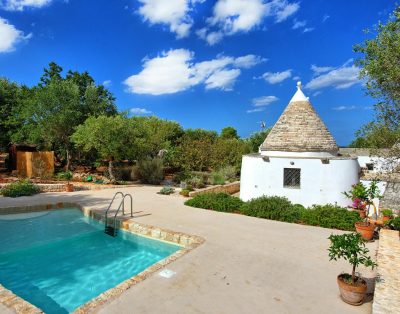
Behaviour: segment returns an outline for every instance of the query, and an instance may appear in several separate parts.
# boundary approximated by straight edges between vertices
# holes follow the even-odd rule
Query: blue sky
[[[372,119],[374,100],[367,96],[358,78],[354,60],[357,56],[352,50],[352,46],[368,38],[362,30],[372,27],[379,20],[386,21],[395,4],[387,0],[356,0],[352,1],[302,0],[112,0],[0,0],[0,75],[30,86],[37,83],[44,67],[51,61],[55,61],[66,70],[88,71],[99,84],[104,84],[115,94],[119,110],[131,110],[132,114],[152,115],[177,121],[187,128],[205,128],[219,131],[226,126],[234,126],[243,138],[260,129],[258,121],[266,121],[268,126],[274,124],[296,90],[296,81],[302,81],[304,91],[340,145],[347,145],[353,138],[355,130]]]

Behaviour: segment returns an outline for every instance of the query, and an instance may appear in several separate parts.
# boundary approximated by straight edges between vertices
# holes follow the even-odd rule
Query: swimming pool
[[[105,291],[134,276],[154,264],[181,249],[180,246],[139,236],[120,230],[118,236],[114,238],[104,233],[104,225],[83,215],[80,210],[72,208],[32,213],[9,215],[0,215],[0,284],[24,299],[37,306],[47,313],[69,313]]]

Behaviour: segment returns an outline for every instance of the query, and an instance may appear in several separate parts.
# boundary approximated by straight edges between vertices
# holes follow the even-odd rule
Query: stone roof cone
[[[301,82],[297,82],[297,91],[263,143],[260,147],[262,151],[306,152],[326,152],[335,155],[338,153],[338,147],[333,137],[311,104],[308,98],[304,94],[301,89]]]

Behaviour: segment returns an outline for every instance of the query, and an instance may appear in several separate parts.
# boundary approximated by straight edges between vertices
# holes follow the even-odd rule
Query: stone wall
[[[221,192],[230,194],[234,194],[240,191],[240,181],[236,181],[238,182],[235,182],[223,185],[219,185],[208,187],[194,191],[190,192],[188,196],[193,197],[197,195],[208,193],[219,193]]]
[[[395,211],[400,212],[400,182],[388,182],[387,185],[386,189],[384,193],[383,197],[380,202],[380,207],[383,208],[387,208],[391,209]]]
[[[374,300],[372,309],[374,314],[392,314],[399,313],[400,305],[400,236],[398,231],[388,230],[382,229],[380,232],[378,252],[377,254],[378,274],[378,278],[375,287]]]
[[[74,186],[74,190],[77,191],[93,190],[112,189],[121,188],[134,187],[138,185],[109,185],[81,184],[74,184],[73,182]],[[64,192],[66,191],[64,183],[60,183],[58,184],[37,184],[39,187],[41,192]],[[9,184],[7,183],[2,183],[4,184],[0,184],[0,189]]]

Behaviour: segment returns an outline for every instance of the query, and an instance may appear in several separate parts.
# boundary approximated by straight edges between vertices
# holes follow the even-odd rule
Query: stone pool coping
[[[133,221],[134,218],[118,217],[118,224],[119,228],[131,233],[181,246],[180,250],[160,261],[154,264],[140,273],[128,279],[114,287],[102,293],[93,299],[82,305],[71,313],[78,314],[89,313],[119,296],[124,292],[175,260],[191,251],[203,243],[205,239],[201,237],[180,232],[177,232],[140,223]],[[5,214],[14,214],[43,211],[66,208],[77,208],[81,210],[84,215],[100,221],[104,221],[104,211],[89,208],[76,203],[62,202],[27,206],[16,206],[0,208],[0,215]],[[45,313],[40,309],[12,292],[0,284],[0,303],[17,313],[24,314],[34,314]]]

